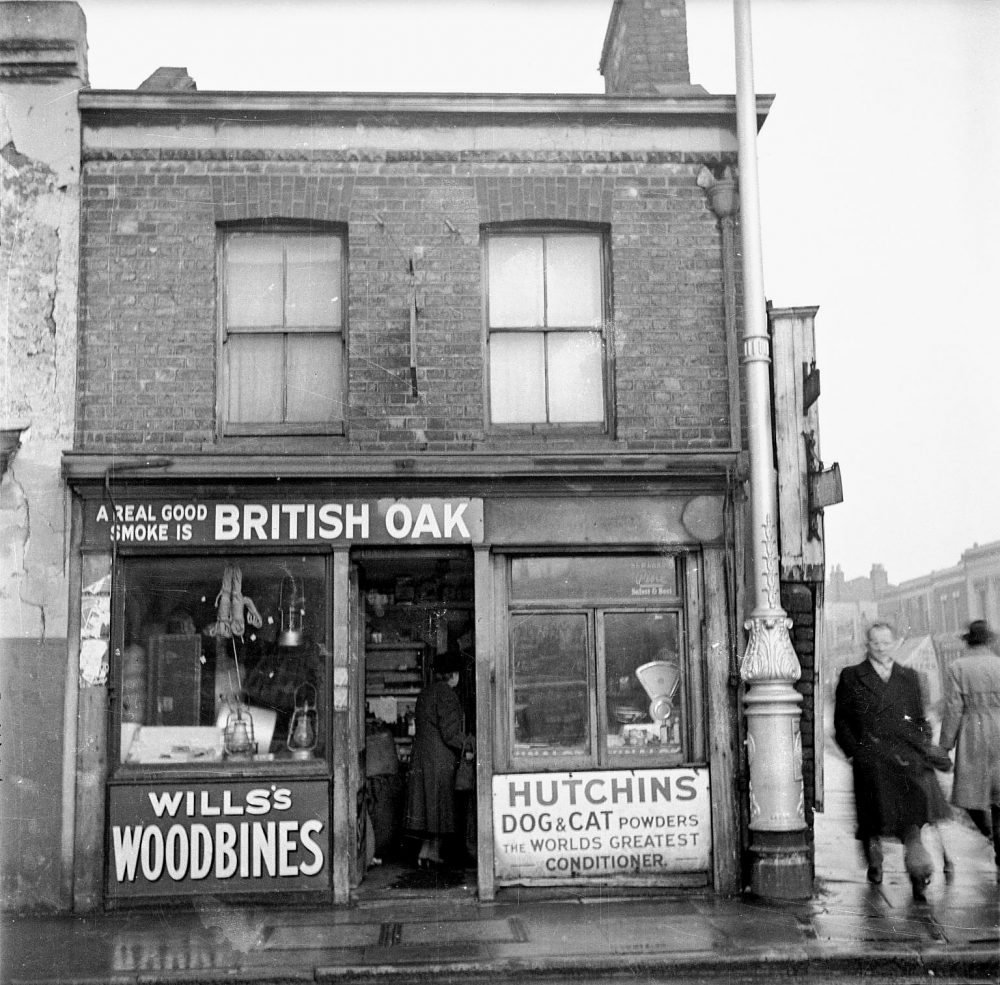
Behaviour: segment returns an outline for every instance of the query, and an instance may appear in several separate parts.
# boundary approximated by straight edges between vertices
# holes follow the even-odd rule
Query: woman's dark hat
[[[967,633],[963,634],[962,638],[969,646],[985,645],[989,645],[996,641],[996,634],[991,631],[986,620],[976,620],[971,622]]]

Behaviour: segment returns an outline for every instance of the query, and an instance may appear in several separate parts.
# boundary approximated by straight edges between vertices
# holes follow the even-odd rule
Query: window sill
[[[180,779],[197,779],[227,781],[244,777],[251,778],[276,774],[328,778],[331,771],[328,761],[324,758],[297,761],[289,756],[272,756],[267,758],[240,759],[234,758],[209,761],[159,762],[120,764],[113,772],[111,782],[124,784],[150,782],[174,782]]]
[[[590,437],[611,437],[609,428],[603,423],[545,423],[541,422],[531,423],[491,423],[487,425],[487,435],[493,436],[514,435],[528,435],[539,436],[554,435],[563,436],[584,435]]]
[[[227,424],[222,426],[221,439],[252,437],[267,437],[278,438],[296,436],[344,436],[345,430],[343,422],[310,423],[265,424]]]

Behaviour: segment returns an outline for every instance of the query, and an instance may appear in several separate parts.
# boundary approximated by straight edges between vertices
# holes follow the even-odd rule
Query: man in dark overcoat
[[[836,691],[834,724],[837,743],[852,763],[857,817],[857,838],[862,842],[868,866],[868,880],[876,884],[882,882],[882,836],[896,837],[905,844],[905,863],[916,901],[925,901],[924,888],[929,881],[932,869],[930,857],[922,843],[919,829],[929,821],[926,777],[928,766],[924,752],[930,740],[930,729],[924,715],[918,676],[914,670],[897,664],[893,657],[898,645],[892,625],[878,621],[868,629],[866,659],[842,671]]]

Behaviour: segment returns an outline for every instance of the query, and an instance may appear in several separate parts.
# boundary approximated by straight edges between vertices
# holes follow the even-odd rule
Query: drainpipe
[[[746,687],[745,704],[749,774],[751,892],[764,898],[801,899],[811,896],[811,866],[805,821],[800,724],[802,699],[793,686],[802,673],[787,630],[792,624],[780,603],[775,470],[773,458],[770,386],[770,354],[763,276],[757,155],[757,115],[753,75],[750,0],[734,0],[738,152],[744,287],[744,327],[742,357],[746,382],[748,439],[750,461],[751,543],[754,607],[743,627],[749,631],[747,647],[740,664],[740,675]]]

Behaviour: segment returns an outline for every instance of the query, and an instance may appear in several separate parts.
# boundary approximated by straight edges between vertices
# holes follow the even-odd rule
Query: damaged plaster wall
[[[79,220],[80,129],[77,93],[86,83],[85,21],[76,3],[0,3],[0,345],[0,429],[22,428],[18,450],[9,461],[0,483],[0,730],[0,905],[7,909],[60,906],[64,698],[68,649],[68,495],[61,478],[61,454],[72,447],[76,366]]]

